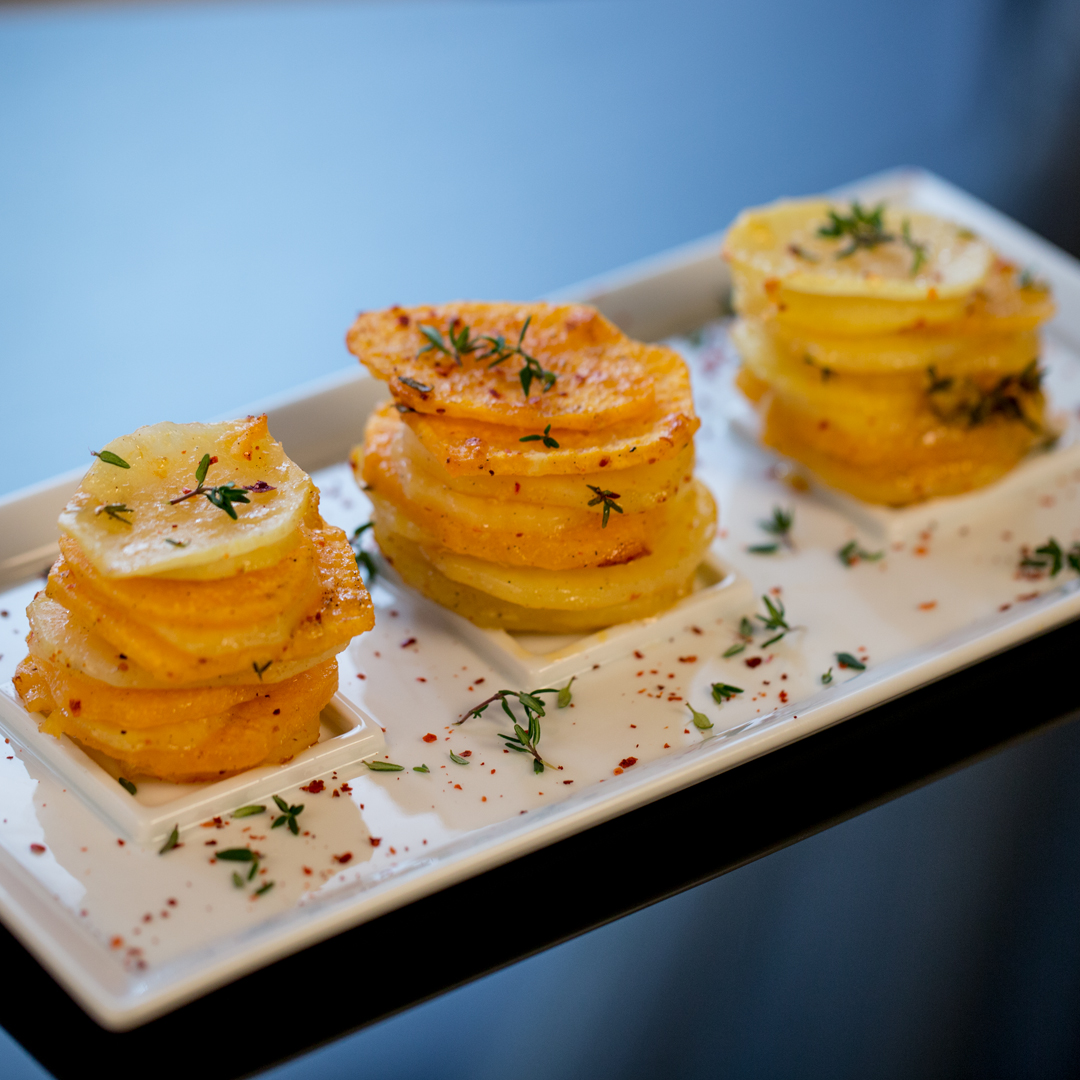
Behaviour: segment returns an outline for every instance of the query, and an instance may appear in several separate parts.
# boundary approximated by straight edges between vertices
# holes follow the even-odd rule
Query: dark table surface
[[[82,461],[86,448],[154,417],[204,418],[345,365],[341,334],[357,309],[462,296],[534,296],[722,227],[744,205],[825,188],[900,163],[924,164],[1075,251],[1080,250],[1080,21],[1076,4],[1061,2],[827,3],[313,3],[0,5],[0,453],[2,493]],[[760,760],[334,938],[125,1036],[97,1030],[10,937],[2,936],[4,1027],[51,1071],[65,1077],[96,1063],[152,1062],[160,1074],[247,1075],[436,995],[446,995],[286,1067],[282,1076],[729,1075],[793,1076],[1068,1075],[1076,1069],[1080,967],[1075,919],[1080,758],[1074,662],[1080,631],[1074,624]],[[447,996],[445,991],[562,942],[568,943]],[[686,822],[708,832],[714,844],[688,843]],[[640,872],[642,846],[664,853]]]

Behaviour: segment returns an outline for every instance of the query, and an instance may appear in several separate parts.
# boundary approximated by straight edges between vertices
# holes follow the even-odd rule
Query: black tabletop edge
[[[190,1075],[192,1059],[167,1048],[199,1040],[198,1069],[206,1080],[251,1075],[786,847],[1059,724],[1073,721],[1080,702],[1070,666],[1080,647],[1080,621],[1075,621],[840,724],[392,912],[263,968],[141,1027],[125,1033],[106,1032],[84,1013],[11,934],[0,928],[4,1028],[60,1080],[84,1074],[88,1062],[152,1061],[159,1077]],[[661,853],[642,874],[641,848]],[[273,1007],[285,999],[290,1005],[283,1013]],[[241,1030],[248,1036],[219,1038]]]

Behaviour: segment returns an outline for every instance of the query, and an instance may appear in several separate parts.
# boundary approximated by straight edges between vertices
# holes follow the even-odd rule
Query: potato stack
[[[337,653],[373,623],[373,610],[345,533],[324,523],[318,511],[318,490],[269,434],[264,416],[217,424],[156,424],[115,440],[100,453],[60,517],[61,555],[28,610],[30,655],[19,665],[14,684],[29,710],[47,714],[41,729],[55,735],[65,734],[117,761],[122,776],[142,775],[178,782],[215,780],[261,764],[283,763],[319,739],[319,713],[337,690]]]
[[[352,461],[374,505],[374,534],[383,553],[408,584],[480,626],[553,633],[585,631],[654,614],[686,595],[715,531],[716,507],[707,489],[693,478],[695,417],[686,365],[672,349],[633,342],[590,306],[469,302],[362,314],[348,333],[348,346],[373,374],[387,381],[394,400],[375,411]]]
[[[825,482],[869,502],[899,506],[934,497],[961,493],[993,482],[1014,467],[1031,450],[1050,441],[1041,386],[1038,327],[1055,310],[1047,288],[1002,259],[974,233],[925,213],[806,200],[782,202],[742,213],[726,237],[723,255],[731,262],[736,312],[733,337],[743,362],[737,383],[763,414],[763,442],[810,468]]]

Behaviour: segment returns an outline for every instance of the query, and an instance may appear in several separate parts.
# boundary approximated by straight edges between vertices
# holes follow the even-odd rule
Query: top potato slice
[[[523,435],[542,435],[547,424],[538,423],[526,432],[514,427],[407,411],[402,418],[423,445],[451,476],[465,476],[482,472],[490,476],[547,476],[603,473],[670,460],[686,450],[701,423],[694,411],[688,368],[680,355],[669,347],[641,346],[641,353],[652,388],[652,402],[646,414],[587,432],[553,427],[550,434],[559,447],[546,446],[541,439],[521,442]]]
[[[107,578],[152,575],[225,577],[266,564],[259,552],[268,548],[270,563],[283,558],[311,503],[314,488],[309,477],[286,456],[280,444],[269,435],[265,416],[214,424],[159,423],[114,440],[104,449],[128,464],[126,468],[98,457],[59,518],[60,531],[77,542],[96,571]],[[195,473],[204,455],[211,456],[201,494]],[[209,499],[208,492],[232,507],[236,518]],[[226,486],[246,501],[233,501],[220,492]]]
[[[874,298],[898,301],[938,300],[966,296],[984,282],[994,257],[989,245],[966,229],[924,212],[884,206],[870,207],[813,199],[787,200],[742,212],[725,238],[723,255],[747,276],[780,284],[785,291],[825,296]]]
[[[528,428],[553,426],[580,431],[624,421],[650,411],[653,393],[642,346],[628,338],[593,308],[577,305],[460,302],[433,307],[390,310],[360,314],[347,336],[348,347],[374,375],[387,381],[396,400],[420,413]]]

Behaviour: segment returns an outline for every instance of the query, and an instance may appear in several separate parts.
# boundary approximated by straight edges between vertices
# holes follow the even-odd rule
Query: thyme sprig
[[[1047,573],[1051,578],[1057,576],[1067,564],[1075,572],[1080,573],[1080,542],[1076,542],[1067,551],[1051,536],[1045,543],[1032,551],[1026,547],[1022,548],[1019,569],[1024,576],[1032,577]]]
[[[896,239],[895,235],[886,231],[884,227],[883,217],[885,202],[880,203],[872,210],[865,210],[857,199],[851,203],[849,214],[845,216],[832,209],[828,210],[829,222],[818,229],[818,236],[825,238],[836,239],[848,238],[849,242],[847,246],[836,253],[835,258],[840,259],[850,257],[862,248],[871,249],[881,244],[891,242]]]
[[[1022,399],[1024,395],[1033,395],[1040,392],[1044,373],[1036,359],[1029,362],[1021,372],[1004,375],[989,389],[984,389],[971,378],[957,378],[939,375],[933,365],[927,369],[928,384],[927,393],[930,407],[936,416],[947,422],[966,421],[968,427],[977,427],[996,416],[1018,421],[1034,433],[1041,433],[1041,427],[1025,413]]]
[[[134,514],[134,509],[122,504],[107,504],[96,507],[95,514],[105,513],[109,517],[130,527],[134,523],[130,520],[120,515],[125,514]]]
[[[108,450],[102,451],[90,451],[91,455],[97,457],[102,461],[109,464],[126,469],[130,469],[131,465],[121,457],[113,452]]]
[[[249,504],[248,493],[261,494],[277,489],[262,480],[249,485],[239,486],[231,481],[221,485],[207,487],[204,482],[210,466],[217,462],[217,458],[205,453],[196,469],[196,488],[170,500],[170,505],[175,505],[187,499],[203,495],[215,506],[222,510],[234,520],[238,520],[234,504]]]
[[[297,819],[298,815],[304,810],[304,805],[290,805],[277,795],[273,795],[273,800],[282,814],[272,822],[271,828],[276,828],[283,825],[287,826],[294,836],[299,834]]]
[[[603,503],[602,528],[606,528],[611,509],[620,514],[624,513],[623,509],[615,500],[620,499],[621,495],[609,490],[604,490],[595,485],[586,485],[589,490],[593,492],[595,497],[586,504],[590,507]]]
[[[740,622],[740,627],[738,632],[741,640],[732,645],[722,654],[723,658],[730,658],[743,652],[752,641],[756,629],[753,624],[747,617],[743,616]]]
[[[763,628],[770,631],[780,631],[759,646],[763,649],[779,641],[787,634],[801,628],[790,626],[786,619],[786,614],[783,602],[778,598],[774,601],[766,594],[762,598],[767,614],[756,614],[755,618],[763,624]]]
[[[358,567],[364,568],[368,573],[367,584],[369,588],[378,574],[378,568],[372,555],[360,547],[361,539],[366,530],[373,528],[373,522],[369,521],[357,527],[354,531],[349,541]]]
[[[794,522],[794,510],[773,506],[772,517],[766,520],[759,521],[759,527],[764,531],[776,537],[778,541],[790,550],[794,550],[794,544],[790,535]]]
[[[572,679],[562,688],[542,688],[529,692],[501,689],[470,710],[454,724],[459,725],[471,717],[481,715],[491,704],[498,702],[513,724],[514,735],[498,733],[506,749],[532,755],[534,774],[544,773],[545,768],[556,768],[541,756],[538,747],[541,736],[540,718],[546,715],[545,706],[539,695],[548,694],[557,694],[556,704],[560,708],[566,708],[571,702]],[[525,712],[526,726],[521,725],[507,701],[511,698],[516,698]]]
[[[914,277],[926,262],[928,245],[926,242],[916,242],[912,236],[910,229],[910,219],[904,218],[902,224],[901,239],[903,243],[913,254],[913,263],[909,274]]]
[[[841,548],[837,553],[838,558],[844,566],[851,567],[862,561],[874,562],[884,557],[885,551],[869,552],[862,548],[856,540],[852,540]]]
[[[528,435],[519,439],[520,442],[542,441],[545,447],[551,449],[559,449],[559,444],[554,438],[550,436],[551,424],[549,423],[546,427],[543,434],[534,434]]]
[[[532,316],[526,318],[515,344],[510,344],[502,333],[496,336],[484,335],[472,336],[470,327],[455,320],[448,327],[446,339],[436,327],[421,324],[417,327],[428,343],[420,351],[420,355],[433,350],[453,358],[460,367],[464,356],[475,354],[478,361],[489,361],[488,368],[494,367],[515,356],[523,360],[523,366],[518,373],[524,394],[528,398],[533,380],[542,383],[544,393],[549,391],[557,379],[556,373],[545,370],[536,358],[524,350],[523,344]]]

